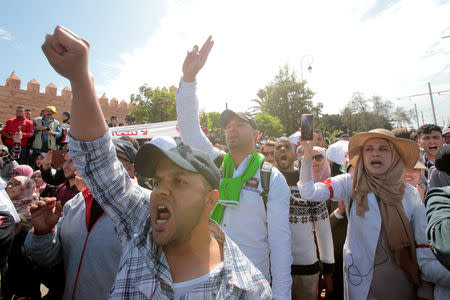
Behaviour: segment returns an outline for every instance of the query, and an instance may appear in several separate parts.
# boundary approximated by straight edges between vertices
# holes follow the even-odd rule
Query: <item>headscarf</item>
[[[31,205],[35,198],[35,195],[34,195],[36,187],[35,181],[31,179],[24,176],[16,176],[12,178],[20,182],[20,187],[22,191],[16,199],[11,199],[15,207],[18,214],[21,214],[28,218],[30,216],[27,207]]]
[[[364,213],[369,210],[367,194],[373,192],[378,200],[382,222],[386,233],[389,246],[393,252],[397,265],[403,269],[411,278],[416,285],[420,287],[420,273],[417,262],[414,233],[410,222],[403,208],[402,203],[405,191],[404,176],[404,166],[401,159],[392,143],[388,141],[391,149],[392,157],[391,165],[385,173],[381,175],[374,175],[369,173],[364,166],[364,153],[362,150],[357,161],[352,181],[352,193],[351,197],[356,203],[356,214],[364,219]]]
[[[322,166],[321,170],[319,170],[316,174],[313,170],[313,178],[315,182],[321,182],[325,180],[331,176],[331,170],[329,165],[326,160]],[[326,149],[321,147],[315,146],[312,148],[317,151],[323,156],[323,159],[327,160],[326,153]]]
[[[42,180],[42,182],[40,186],[36,186],[36,187],[38,191],[40,195],[45,188],[46,186],[46,183]],[[34,172],[33,173],[31,177],[35,176],[36,175],[40,175],[42,179],[42,177],[41,172],[42,171],[38,170]]]
[[[33,173],[33,169],[30,166],[26,165],[18,165],[12,170],[15,171],[19,174],[19,175],[24,176],[28,178],[32,178],[31,177]]]

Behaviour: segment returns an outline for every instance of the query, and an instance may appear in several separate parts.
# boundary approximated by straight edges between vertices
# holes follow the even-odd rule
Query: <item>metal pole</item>
[[[416,104],[415,102],[414,106],[416,118],[417,126],[418,129],[419,127],[419,120],[417,108]]]
[[[421,111],[422,122],[423,126],[425,124],[424,120],[423,111]]]
[[[436,117],[434,105],[432,93],[430,82],[428,82],[428,84],[430,99],[432,108],[433,116],[434,124],[437,125],[436,121]]]
[[[226,110],[228,110],[228,106],[226,101],[225,106],[226,106]]]

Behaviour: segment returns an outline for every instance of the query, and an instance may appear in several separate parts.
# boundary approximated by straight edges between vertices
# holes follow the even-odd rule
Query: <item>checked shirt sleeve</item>
[[[69,149],[75,166],[82,176],[93,195],[96,200],[111,218],[115,224],[116,230],[122,243],[128,240],[143,227],[149,216],[149,204],[150,192],[139,186],[132,180],[120,162],[117,158],[115,148],[109,131],[102,137],[93,141],[76,141],[69,137]]]

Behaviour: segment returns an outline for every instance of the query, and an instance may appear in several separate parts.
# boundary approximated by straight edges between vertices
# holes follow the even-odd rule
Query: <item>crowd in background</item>
[[[450,124],[443,128],[427,123],[416,129],[375,129],[352,136],[345,134],[327,138],[321,130],[314,130],[312,140],[302,139],[301,134],[269,138],[258,130],[258,125],[251,115],[226,109],[220,116],[220,129],[214,131],[200,126],[195,77],[205,63],[213,42],[210,36],[201,49],[195,46],[185,59],[176,105],[180,138],[156,137],[143,145],[128,136],[113,140],[107,128],[120,125],[114,117],[106,125],[92,86],[84,86],[85,97],[72,100],[72,114],[63,111],[62,124],[55,119],[56,108],[47,105],[35,119],[23,105],[16,108],[15,117],[6,121],[2,129],[0,196],[0,245],[1,299],[41,299],[41,285],[48,287],[46,299],[183,299],[199,297],[203,299],[450,299]],[[81,59],[77,64],[58,65],[51,56],[80,46],[88,56],[85,41],[62,27],[57,27],[58,41],[46,40],[43,49],[53,67],[71,81],[80,79],[74,68],[60,69],[88,61]],[[56,47],[57,43],[70,43],[71,47]]]

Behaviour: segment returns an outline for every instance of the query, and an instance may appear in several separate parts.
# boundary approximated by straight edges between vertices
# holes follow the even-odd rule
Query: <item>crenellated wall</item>
[[[44,94],[40,92],[40,84],[35,78],[27,83],[27,90],[20,89],[21,81],[13,71],[9,78],[6,79],[6,86],[0,86],[0,122],[4,123],[10,118],[15,117],[15,112],[16,106],[21,105],[31,109],[32,117],[35,118],[39,116],[42,109],[49,105],[55,106],[58,113],[54,117],[61,122],[61,116],[63,111],[70,111],[72,92],[69,87],[65,87],[58,96],[56,85],[52,83],[46,85]],[[119,102],[115,97],[109,100],[104,93],[99,100],[104,115],[106,119],[110,120],[110,117],[114,115],[118,117],[119,123],[125,123],[125,117],[133,108],[135,104],[129,104],[123,100]]]

